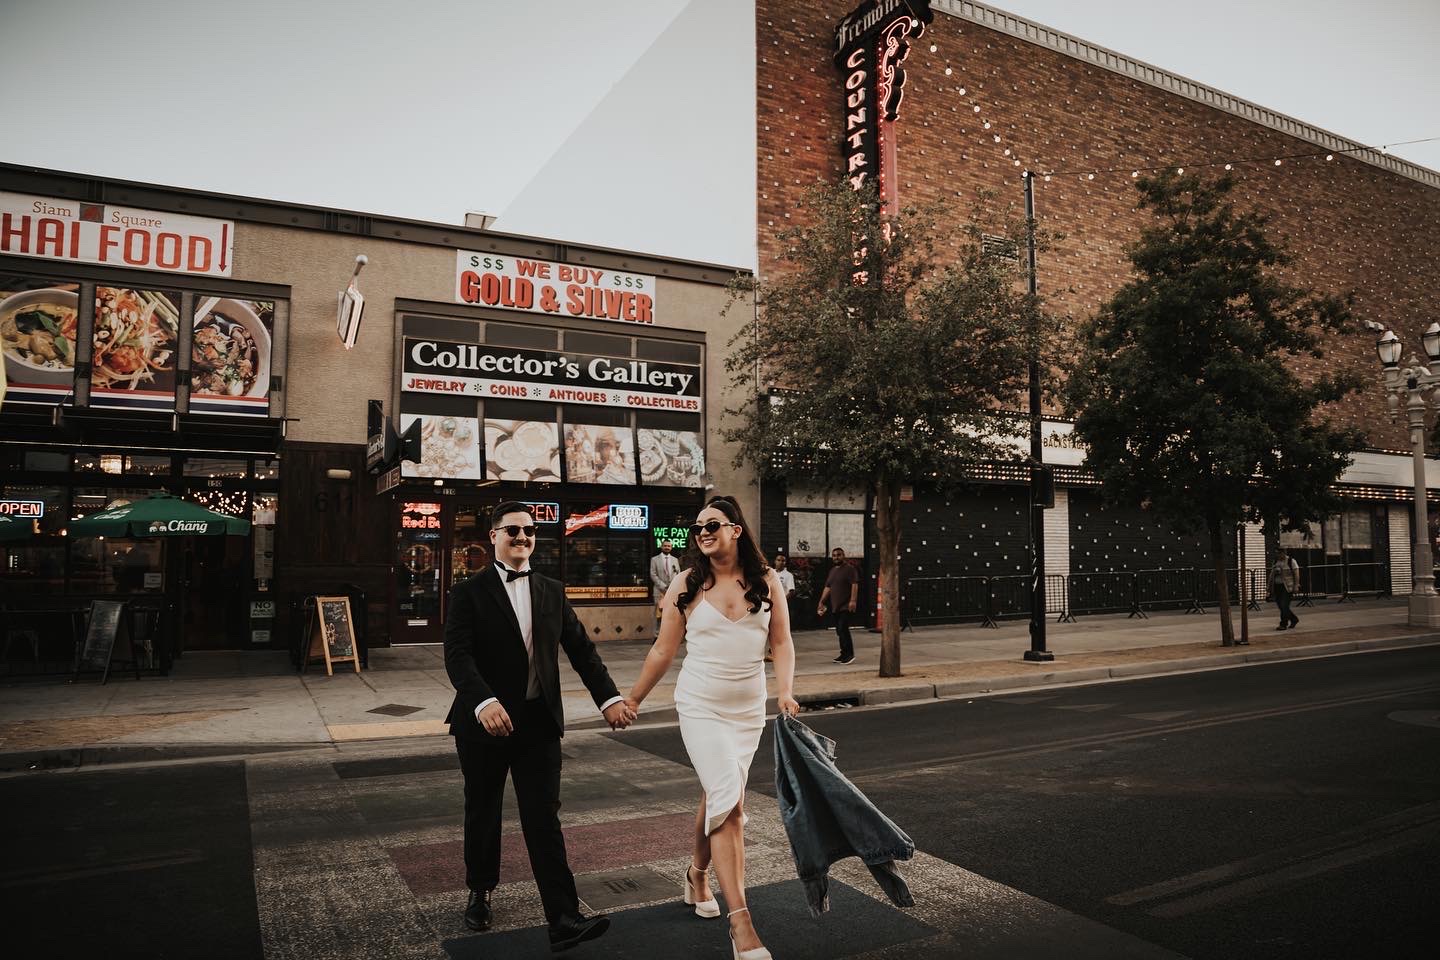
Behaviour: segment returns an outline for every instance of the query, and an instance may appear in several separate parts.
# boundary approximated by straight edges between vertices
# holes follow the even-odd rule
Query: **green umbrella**
[[[30,538],[33,533],[33,521],[29,519],[18,519],[8,515],[0,514],[0,542],[9,541],[16,541]]]
[[[71,537],[92,537],[97,536],[146,538],[151,537],[197,535],[243,535],[249,532],[250,524],[243,520],[214,512],[165,493],[98,512],[69,523],[68,532]]]

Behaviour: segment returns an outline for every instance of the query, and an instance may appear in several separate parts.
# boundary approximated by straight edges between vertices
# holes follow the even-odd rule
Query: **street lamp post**
[[[1047,649],[1044,532],[1045,505],[1042,489],[1048,486],[1043,457],[1042,416],[1040,374],[1036,329],[1031,329],[1032,342],[1028,360],[1028,400],[1029,404],[1031,585],[1030,648],[1024,652],[1024,660],[1038,662],[1054,661],[1054,654]],[[1027,279],[1032,324],[1038,322],[1036,248],[1036,226],[1034,204],[1034,172],[1027,170],[1023,172],[1028,255]]]
[[[1397,414],[1403,396],[1412,446],[1414,494],[1414,531],[1412,551],[1412,589],[1409,600],[1409,624],[1416,626],[1440,626],[1440,598],[1435,589],[1432,552],[1429,537],[1426,464],[1424,447],[1427,405],[1426,392],[1431,390],[1431,401],[1440,404],[1440,370],[1433,372],[1412,353],[1408,366],[1400,366],[1404,345],[1392,331],[1386,331],[1377,343],[1377,352],[1380,360],[1392,418]],[[1440,323],[1432,323],[1422,336],[1423,347],[1432,363],[1440,360]]]

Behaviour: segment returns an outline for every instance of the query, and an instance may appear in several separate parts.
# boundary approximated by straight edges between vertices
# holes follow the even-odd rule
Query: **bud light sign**
[[[648,505],[634,505],[612,504],[609,508],[608,527],[613,530],[648,530]]]

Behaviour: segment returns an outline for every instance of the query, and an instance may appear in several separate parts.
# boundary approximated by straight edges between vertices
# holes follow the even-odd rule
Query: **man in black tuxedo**
[[[599,936],[609,927],[608,916],[582,916],[558,817],[564,715],[558,669],[558,651],[561,646],[612,728],[625,728],[634,718],[564,594],[563,584],[529,569],[537,531],[532,512],[522,503],[507,500],[494,509],[490,534],[496,562],[451,591],[444,643],[446,670],[457,692],[447,719],[456,744],[465,784],[464,856],[470,897],[465,914],[466,926],[476,930],[488,929],[493,919],[489,898],[499,879],[502,801],[507,772],[513,779],[525,841],[548,923],[552,950],[558,952]]]

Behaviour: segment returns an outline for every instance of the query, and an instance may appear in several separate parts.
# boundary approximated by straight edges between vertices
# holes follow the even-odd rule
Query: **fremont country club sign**
[[[686,412],[701,411],[700,368],[696,365],[564,352],[545,351],[409,337],[403,339],[403,388],[404,392],[461,395]]]
[[[234,222],[65,199],[0,192],[0,254],[189,274],[229,277],[232,271]]]
[[[654,324],[656,277],[497,254],[458,250],[457,257],[455,301],[466,304],[563,316],[643,324]]]

